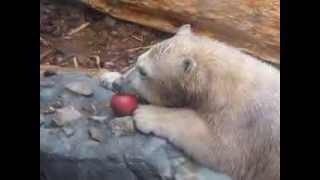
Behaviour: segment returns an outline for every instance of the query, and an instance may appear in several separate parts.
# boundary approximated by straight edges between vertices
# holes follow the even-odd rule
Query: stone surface
[[[47,81],[40,81],[40,87],[53,87],[54,86],[54,82],[49,80],[45,80]]]
[[[50,106],[42,112],[45,114],[51,114],[56,112],[56,109],[54,107]]]
[[[88,132],[91,138],[92,139],[96,141],[102,142],[104,140],[105,134],[104,135],[105,131],[103,131],[103,129],[96,127],[91,127]]]
[[[89,119],[95,121],[102,123],[103,122],[107,120],[109,118],[106,116],[90,116]]]
[[[80,81],[76,81],[74,82],[68,83],[65,87],[73,92],[77,93],[81,95],[87,96],[92,95],[93,91],[91,87],[87,82]]]
[[[72,106],[68,106],[57,110],[57,118],[55,118],[55,121],[58,126],[63,126],[67,124],[69,124],[73,121],[78,119],[82,117],[81,113],[78,111]]]
[[[54,108],[62,108],[64,106],[63,101],[59,100],[56,101],[50,105]]]
[[[175,32],[177,28],[183,24],[192,24],[196,32],[210,36],[244,50],[249,53],[266,60],[272,62],[280,64],[280,0],[202,0],[141,0],[137,1],[121,0],[80,0],[83,2],[99,10],[117,18],[133,22],[168,32]]]
[[[165,140],[157,137],[143,135],[136,131],[133,127],[132,117],[116,118],[112,117],[112,111],[106,107],[113,93],[100,86],[99,85],[99,78],[90,78],[83,74],[75,72],[71,73],[57,73],[57,75],[41,78],[41,80],[52,80],[56,85],[49,88],[40,88],[40,94],[43,96],[40,99],[40,109],[46,109],[57,100],[63,102],[63,107],[56,110],[58,113],[45,114],[40,112],[40,122],[45,121],[40,127],[40,175],[43,180],[100,180],[104,179],[117,180],[176,180],[192,178],[194,180],[226,180],[224,176],[207,169],[190,160],[186,156]],[[85,81],[89,83],[93,91],[92,96],[86,97],[71,93],[63,87],[69,83],[76,81]],[[53,120],[57,118],[62,109],[66,109],[70,111],[70,107],[74,107],[73,111],[77,111],[82,117],[72,121],[68,126],[59,127],[52,124]],[[91,113],[82,112],[81,108],[90,104],[94,104],[96,111],[95,116],[104,116],[108,117],[106,120],[100,121],[90,119]],[[75,115],[71,117],[66,119],[74,119]],[[119,135],[115,137],[114,132]]]
[[[109,123],[110,128],[111,126],[111,131],[114,136],[124,136],[133,134],[135,132],[133,118],[131,116],[127,116],[125,117],[116,118],[112,119]]]
[[[67,137],[71,137],[73,134],[74,136],[75,130],[72,128],[65,127],[63,128],[62,128],[64,133]]]
[[[40,114],[40,125],[42,125],[44,123],[45,119],[43,114]]]
[[[46,77],[52,76],[56,75],[56,72],[51,70],[47,70],[49,71],[44,71],[44,74],[42,74]]]

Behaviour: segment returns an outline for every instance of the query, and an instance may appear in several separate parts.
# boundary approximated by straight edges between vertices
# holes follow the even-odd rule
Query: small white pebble
[[[105,116],[90,116],[89,119],[95,121],[99,122],[103,122],[103,121],[107,120],[107,117]]]

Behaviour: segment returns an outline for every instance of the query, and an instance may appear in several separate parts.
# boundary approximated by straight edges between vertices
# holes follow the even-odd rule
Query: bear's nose
[[[112,90],[119,93],[121,92],[122,88],[119,82],[115,81],[112,83]]]

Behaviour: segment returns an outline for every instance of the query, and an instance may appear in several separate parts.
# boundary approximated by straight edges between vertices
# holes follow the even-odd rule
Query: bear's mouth
[[[137,97],[139,103],[144,104],[151,104],[144,98],[138,93],[134,93],[130,92],[130,93],[125,91],[121,88],[119,87],[122,87],[115,84],[113,84],[112,87],[112,91],[117,94],[123,95],[127,94],[128,95],[133,95]]]

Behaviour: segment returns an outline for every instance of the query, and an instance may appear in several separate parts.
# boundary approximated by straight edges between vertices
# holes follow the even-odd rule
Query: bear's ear
[[[196,66],[196,62],[191,58],[189,57],[184,59],[182,65],[183,63],[183,69],[184,73],[188,73],[192,71]]]
[[[183,25],[178,29],[176,33],[177,35],[181,35],[192,34],[191,25],[190,24],[186,24],[184,25]]]

